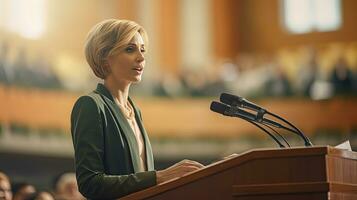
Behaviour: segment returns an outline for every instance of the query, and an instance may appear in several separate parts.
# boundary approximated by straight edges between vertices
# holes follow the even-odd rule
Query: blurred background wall
[[[307,134],[315,145],[335,145],[349,139],[352,147],[357,149],[357,116],[356,87],[357,53],[357,27],[355,23],[357,2],[353,0],[181,0],[73,0],[0,0],[0,169],[7,173],[16,181],[28,180],[41,187],[48,188],[56,175],[64,171],[73,171],[73,150],[69,127],[69,117],[73,104],[78,97],[92,91],[99,80],[93,75],[84,58],[83,49],[86,34],[93,25],[105,19],[114,18],[135,20],[146,28],[149,34],[149,50],[146,56],[147,64],[142,83],[134,86],[131,93],[142,111],[145,124],[153,144],[156,166],[160,169],[183,158],[195,159],[207,164],[230,154],[263,147],[277,148],[271,139],[250,124],[240,119],[224,117],[208,110],[212,100],[217,100],[223,91],[244,97],[287,119]],[[282,132],[294,146],[303,146],[302,141],[297,136]]]

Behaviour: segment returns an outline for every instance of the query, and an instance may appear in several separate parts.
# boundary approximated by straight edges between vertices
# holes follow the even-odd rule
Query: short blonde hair
[[[145,43],[147,43],[148,39],[145,29],[134,21],[113,19],[109,19],[101,22],[95,25],[88,33],[85,45],[85,53],[86,59],[91,68],[96,76],[104,80],[107,75],[107,71],[103,67],[104,63],[108,56],[114,55],[117,51],[121,49],[130,42],[137,32],[143,37]]]

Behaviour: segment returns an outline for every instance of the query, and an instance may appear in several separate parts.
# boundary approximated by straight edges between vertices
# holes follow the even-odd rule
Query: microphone
[[[225,116],[238,117],[245,119],[245,120],[256,121],[261,122],[261,123],[273,126],[277,128],[281,128],[284,127],[280,124],[271,120],[266,118],[262,118],[262,119],[258,121],[258,120],[255,115],[244,110],[236,107],[230,106],[217,102],[213,101],[211,104],[210,109],[215,112],[225,115]]]
[[[272,134],[261,126],[255,122],[255,118],[253,114],[250,113],[235,107],[231,107],[227,105],[217,102],[213,101],[210,106],[210,110],[224,115],[227,116],[235,117],[239,117],[251,123],[259,128],[265,132],[278,144],[280,148],[285,148],[285,146]],[[279,134],[284,140],[286,142],[287,142],[283,137]],[[288,142],[287,144],[290,146]]]
[[[286,120],[279,116],[273,113],[272,113],[261,107],[241,97],[233,95],[226,93],[222,93],[220,97],[220,101],[226,104],[230,105],[234,107],[239,107],[246,108],[252,110],[257,111],[257,115],[255,117],[258,122],[263,122],[265,118],[263,118],[264,114],[266,113],[273,116],[274,117],[279,119],[287,124],[293,128],[293,129],[288,128],[279,124],[281,126],[277,128],[282,128],[286,130],[288,130],[298,135],[304,140],[305,144],[305,146],[313,146],[311,142],[307,136],[305,134],[292,124]]]
[[[252,115],[245,115],[240,113],[240,112],[238,111],[242,109],[231,107],[230,106],[214,101],[211,103],[210,110],[224,115],[227,116],[235,117],[236,116],[242,117],[246,119],[254,121],[253,120],[256,118],[250,113],[248,113]]]
[[[241,107],[243,108],[247,108],[255,111],[266,110],[259,106],[251,102],[250,102],[244,98],[237,96],[226,93],[222,93],[220,97],[220,101],[228,105]]]
[[[220,97],[220,100],[221,102],[232,106],[246,108],[257,112],[256,118],[258,122],[261,122],[265,113],[267,112],[266,110],[259,106],[241,97],[233,95],[226,93],[222,93]]]

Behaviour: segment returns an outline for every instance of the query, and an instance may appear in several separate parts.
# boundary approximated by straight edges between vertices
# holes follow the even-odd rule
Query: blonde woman
[[[184,175],[204,167],[200,163],[188,160],[182,161],[166,169],[158,171],[154,170],[154,163],[152,151],[149,139],[142,122],[142,117],[140,111],[129,96],[129,89],[131,84],[140,82],[145,66],[145,54],[147,46],[147,34],[143,27],[132,21],[124,20],[108,19],[94,26],[89,32],[85,46],[85,53],[87,61],[95,75],[104,80],[104,84],[99,84],[93,92],[78,99],[73,108],[71,118],[71,130],[75,153],[75,160],[76,174],[79,190],[85,197],[92,199],[115,199],[126,195]]]

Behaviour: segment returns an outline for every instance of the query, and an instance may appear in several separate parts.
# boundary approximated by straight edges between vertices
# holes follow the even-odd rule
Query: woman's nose
[[[143,62],[145,59],[144,54],[141,52],[140,51],[137,57],[137,62]]]

